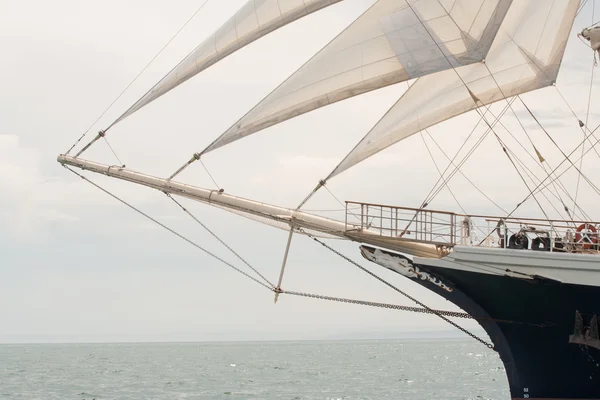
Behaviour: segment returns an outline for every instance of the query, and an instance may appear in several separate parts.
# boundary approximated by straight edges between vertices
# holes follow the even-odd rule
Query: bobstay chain
[[[175,202],[191,217],[222,243],[225,247],[255,272],[264,282],[254,277],[213,253],[137,208],[69,167],[65,165],[64,167],[82,179],[161,227],[187,242],[216,260],[222,263],[274,293],[276,300],[283,294],[293,296],[367,306],[401,311],[435,315],[484,345],[490,349],[495,350],[494,345],[477,336],[449,319],[454,318],[470,319],[480,321],[491,321],[499,323],[520,324],[544,328],[549,327],[553,323],[536,324],[514,321],[493,319],[489,317],[478,317],[462,312],[432,309],[421,302],[349,258],[309,233],[300,228],[291,227],[279,279],[277,286],[273,285],[267,278],[245,260],[188,210],[171,196],[166,194]],[[419,307],[401,305],[345,298],[282,289],[281,286],[292,238],[294,232],[302,233],[391,288],[417,304]]]

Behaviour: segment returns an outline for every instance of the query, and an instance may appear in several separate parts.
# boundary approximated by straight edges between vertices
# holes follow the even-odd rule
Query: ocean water
[[[430,341],[381,340],[375,341],[212,343],[108,344],[42,345],[0,345],[0,399],[87,399],[180,399],[349,400],[407,399],[411,400],[496,399],[509,399],[507,379],[499,357],[476,342],[463,340]]]

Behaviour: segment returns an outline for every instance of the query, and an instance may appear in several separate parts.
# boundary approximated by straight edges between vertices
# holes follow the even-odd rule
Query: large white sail
[[[513,0],[379,0],[328,45],[207,148],[204,153],[296,116],[341,100],[393,84],[451,68],[475,63],[484,59]]]
[[[288,24],[314,12],[339,2],[343,0],[249,0],[244,6],[219,29],[194,50],[148,92],[115,121],[113,125],[129,116],[148,104],[224,58],[260,38]]]
[[[515,0],[490,50],[485,62],[462,67],[418,79],[380,121],[339,165],[331,174],[330,178],[390,146],[424,129],[477,108],[516,95],[551,85],[556,80],[566,45],[580,0],[568,0],[541,1],[536,0]]]

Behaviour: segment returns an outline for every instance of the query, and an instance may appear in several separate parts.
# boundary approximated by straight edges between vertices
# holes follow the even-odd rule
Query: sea
[[[210,399],[235,400],[239,399],[290,400],[367,400],[390,399],[398,400],[509,399],[508,382],[499,356],[477,342],[466,340],[437,340],[379,340],[191,343],[0,345],[0,399],[98,400],[113,399],[172,399],[201,400]]]

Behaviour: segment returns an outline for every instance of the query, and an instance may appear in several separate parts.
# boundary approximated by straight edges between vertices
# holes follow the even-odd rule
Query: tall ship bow
[[[102,139],[107,139],[124,120],[144,111],[149,103],[160,104],[162,96],[175,96],[177,88],[236,52],[267,35],[277,35],[280,28],[332,7],[344,7],[353,0],[251,0],[180,62],[149,91],[87,142],[79,140],[57,160],[67,169],[214,258],[274,293],[275,303],[282,296],[290,295],[430,314],[445,321],[497,352],[504,365],[512,399],[600,399],[600,251],[598,207],[586,210],[578,201],[581,184],[600,197],[600,190],[582,166],[584,158],[598,156],[596,129],[588,128],[593,90],[590,84],[586,115],[576,112],[557,86],[567,46],[585,46],[590,60],[600,52],[600,26],[575,23],[589,11],[586,0],[373,0],[372,5],[275,89],[220,135],[206,139],[206,146],[182,161],[181,167],[158,178],[127,167],[85,160],[84,153]],[[324,179],[315,179],[315,188],[294,207],[279,206],[231,195],[216,184],[214,189],[201,188],[179,180],[185,170],[201,163],[207,154],[292,119],[339,102],[393,85],[405,85],[407,90]],[[342,219],[304,210],[307,205],[337,177],[392,146],[399,145],[414,135],[420,135],[441,178],[416,208],[346,200]],[[397,305],[286,290],[285,271],[293,236],[307,236],[416,304]],[[277,281],[268,279],[182,204],[191,200],[288,231],[288,239]],[[238,264],[228,262],[93,182],[87,171],[162,192],[237,257]],[[527,187],[527,197],[514,199],[515,209],[504,209],[467,176],[463,166],[487,137],[495,144],[498,156],[506,164],[490,169],[489,180],[513,172],[516,185]],[[366,265],[386,268],[450,301],[463,311],[437,310],[427,306],[328,244],[332,238],[356,242]],[[570,113],[564,124],[576,125],[581,138],[554,138],[539,111],[545,105],[524,101],[523,94],[541,91],[560,95]],[[472,132],[452,158],[427,129],[446,126],[465,114],[478,122],[461,128]],[[466,212],[449,183],[459,173],[499,211],[479,214]],[[462,212],[433,210],[432,204],[444,189],[452,195]],[[462,319],[475,319],[490,337],[485,339],[461,326]],[[574,191],[563,182],[573,174],[578,182]],[[404,175],[418,173],[417,168],[404,170]],[[403,173],[392,178],[401,185]],[[459,135],[450,128],[444,135]],[[434,153],[428,144],[438,146]],[[388,175],[382,181],[393,182]]]

